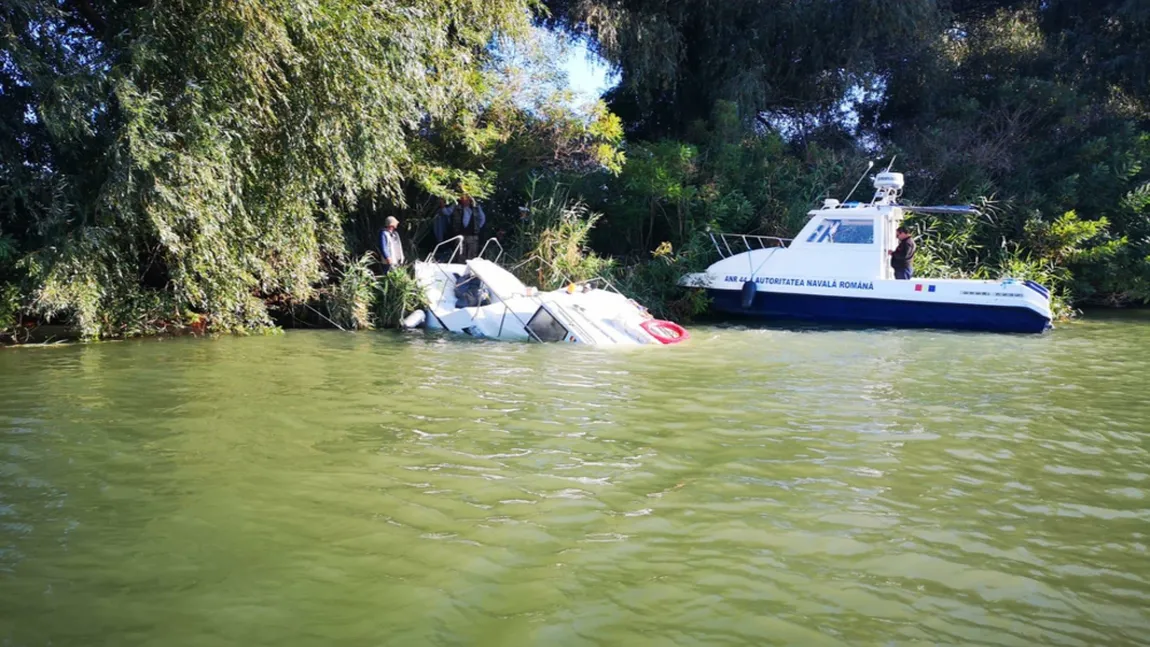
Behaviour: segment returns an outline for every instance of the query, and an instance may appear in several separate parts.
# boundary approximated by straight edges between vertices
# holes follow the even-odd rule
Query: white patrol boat
[[[897,246],[896,231],[907,211],[968,215],[975,212],[971,207],[909,207],[896,204],[905,182],[902,174],[888,171],[874,177],[876,192],[870,204],[844,203],[829,198],[820,209],[809,211],[810,220],[794,240],[762,236],[714,234],[710,235],[722,259],[703,272],[682,277],[680,285],[706,288],[714,310],[739,315],[843,324],[1038,333],[1051,327],[1050,291],[1035,282],[1008,278],[998,281],[942,279],[895,280],[888,253]]]
[[[423,290],[428,307],[405,318],[404,326],[410,328],[422,326],[491,339],[606,345],[674,344],[690,338],[687,331],[675,323],[655,319],[645,308],[620,293],[605,279],[599,278],[581,282],[569,282],[563,289],[546,292],[525,285],[509,271],[497,264],[504,251],[495,239],[488,240],[478,258],[461,263],[454,262],[463,242],[461,236],[443,242],[423,261],[414,263],[415,278]],[[451,245],[455,248],[447,262],[438,262],[440,248]],[[494,261],[484,259],[490,248],[497,251]]]

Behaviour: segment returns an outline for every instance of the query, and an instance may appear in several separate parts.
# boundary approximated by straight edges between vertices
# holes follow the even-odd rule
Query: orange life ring
[[[647,332],[662,344],[672,344],[681,342],[687,340],[690,336],[686,329],[675,323],[662,320],[651,319],[641,323],[640,326]]]

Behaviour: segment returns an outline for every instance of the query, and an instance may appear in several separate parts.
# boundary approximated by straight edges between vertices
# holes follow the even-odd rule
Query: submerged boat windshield
[[[526,328],[530,335],[540,342],[555,342],[567,340],[569,330],[545,307],[541,306],[527,323]]]

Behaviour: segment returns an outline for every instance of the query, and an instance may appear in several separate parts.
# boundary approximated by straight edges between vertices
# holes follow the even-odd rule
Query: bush
[[[375,327],[371,315],[375,294],[376,277],[372,269],[373,258],[371,253],[365,253],[360,258],[344,267],[337,282],[324,293],[323,300],[327,308],[328,315],[337,326],[351,330],[368,330]]]
[[[580,281],[610,274],[615,265],[613,260],[599,256],[589,250],[589,235],[601,215],[590,212],[585,203],[580,200],[571,201],[564,186],[552,185],[544,197],[536,197],[537,183],[533,182],[530,189],[528,205],[522,212],[522,218],[515,231],[509,251],[512,257],[519,259],[518,271],[521,279],[544,290],[556,289],[568,281]]]
[[[714,258],[714,251],[705,235],[699,234],[692,238],[686,248],[676,253],[669,242],[664,242],[652,253],[650,258],[624,267],[617,274],[617,285],[626,295],[635,299],[646,307],[655,317],[685,322],[705,312],[710,304],[704,290],[683,288],[677,284],[684,274],[704,270]]]
[[[377,279],[373,286],[373,296],[372,315],[374,324],[378,327],[393,328],[400,327],[403,318],[408,314],[427,306],[423,291],[413,276],[404,268],[389,273]]]

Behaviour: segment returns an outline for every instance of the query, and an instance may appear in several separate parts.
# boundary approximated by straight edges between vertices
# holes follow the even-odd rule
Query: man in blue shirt
[[[401,241],[397,229],[399,222],[395,217],[389,216],[385,222],[385,228],[381,231],[380,240],[380,247],[383,258],[384,268],[382,272],[386,275],[395,268],[403,264],[405,260]]]

